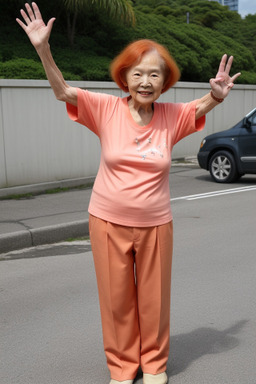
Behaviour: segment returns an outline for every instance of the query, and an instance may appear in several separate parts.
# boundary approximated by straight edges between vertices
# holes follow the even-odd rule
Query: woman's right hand
[[[25,4],[26,9],[26,13],[22,8],[20,12],[24,20],[24,22],[17,18],[16,20],[26,33],[35,49],[38,50],[43,46],[48,43],[52,28],[55,18],[51,18],[46,26],[43,20],[39,9],[36,3],[32,1],[32,9],[28,3]]]

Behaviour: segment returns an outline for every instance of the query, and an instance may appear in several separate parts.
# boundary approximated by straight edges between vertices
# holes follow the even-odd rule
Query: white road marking
[[[252,185],[254,186],[249,186],[245,187],[235,188],[224,190],[210,192],[199,194],[184,196],[175,198],[171,198],[171,201],[184,200],[189,200],[187,201],[193,200],[207,198],[213,197],[230,194],[237,193],[246,192],[256,190],[256,185]]]

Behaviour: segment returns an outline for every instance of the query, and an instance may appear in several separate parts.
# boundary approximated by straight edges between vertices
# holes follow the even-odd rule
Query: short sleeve
[[[77,89],[77,106],[66,103],[67,112],[70,119],[85,126],[97,135],[100,136],[100,133],[105,120],[108,119],[113,112],[114,105],[117,98],[108,94],[92,92],[78,88]]]
[[[177,104],[178,110],[177,116],[177,120],[174,131],[172,137],[173,146],[179,141],[185,137],[195,132],[203,130],[205,125],[205,115],[196,120],[195,116],[196,112],[197,99],[189,103]]]

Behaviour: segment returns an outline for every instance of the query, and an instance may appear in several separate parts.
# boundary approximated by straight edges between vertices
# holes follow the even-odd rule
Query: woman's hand
[[[230,90],[234,85],[235,80],[239,77],[241,73],[240,72],[231,77],[229,75],[233,60],[233,56],[230,56],[228,60],[227,61],[227,56],[228,55],[224,54],[221,60],[219,67],[218,72],[215,78],[210,79],[210,83],[214,96],[218,98],[223,99],[227,96]]]
[[[28,3],[25,4],[27,14],[22,8],[20,12],[25,22],[24,24],[21,20],[17,18],[16,20],[26,33],[35,49],[38,50],[42,46],[48,43],[52,28],[55,18],[50,19],[46,26],[43,20],[40,11],[36,3],[32,2],[32,9]]]
[[[21,12],[24,22],[17,18],[16,20],[26,33],[28,36],[32,44],[35,48],[40,58],[46,73],[48,79],[57,99],[71,104],[75,106],[77,105],[77,89],[68,85],[65,81],[61,72],[57,66],[52,56],[49,43],[48,43],[55,17],[50,19],[46,26],[43,20],[40,11],[36,3],[32,1],[32,7],[27,3],[25,4],[26,12],[22,8]]]

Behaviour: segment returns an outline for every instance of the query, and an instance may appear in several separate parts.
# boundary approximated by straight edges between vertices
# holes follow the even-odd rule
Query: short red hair
[[[143,39],[130,43],[112,62],[110,68],[112,78],[117,84],[124,92],[128,92],[128,88],[126,82],[125,75],[128,69],[136,63],[140,62],[143,55],[151,51],[156,50],[160,56],[164,60],[165,66],[165,72],[166,70],[164,86],[162,92],[163,93],[171,87],[179,80],[180,76],[180,72],[178,67],[175,61],[164,46],[161,45],[152,40]]]

